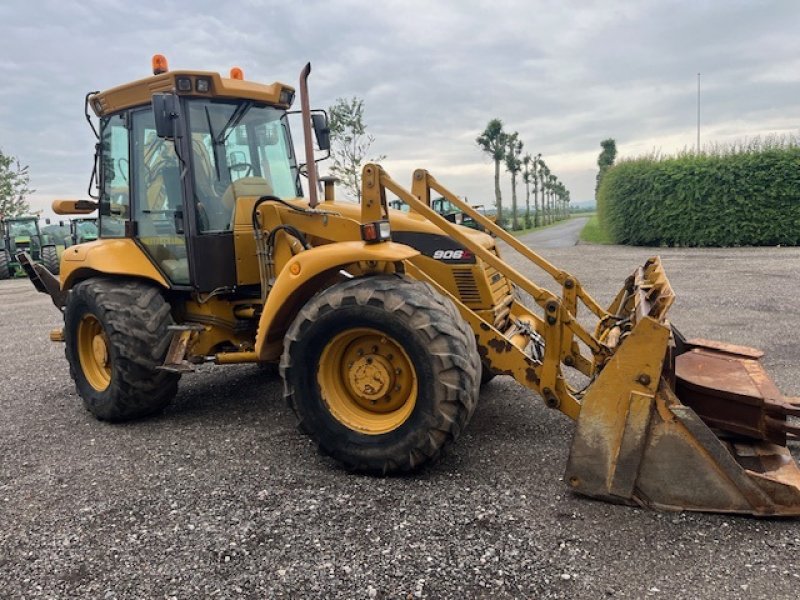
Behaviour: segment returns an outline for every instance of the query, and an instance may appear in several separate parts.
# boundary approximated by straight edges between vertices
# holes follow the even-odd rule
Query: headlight
[[[197,78],[195,82],[195,88],[197,92],[202,93],[208,93],[210,89],[210,80],[206,78]]]
[[[361,225],[361,229],[362,239],[367,242],[374,243],[383,241],[387,241],[391,239],[391,228],[388,220],[381,221],[373,222]]]
[[[294,95],[294,90],[287,88],[283,88],[280,94],[279,99],[279,103],[289,106],[293,103]]]

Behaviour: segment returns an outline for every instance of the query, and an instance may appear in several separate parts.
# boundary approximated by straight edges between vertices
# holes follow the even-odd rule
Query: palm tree
[[[548,197],[547,198],[550,173],[549,167],[541,160],[540,178],[542,194],[542,224],[547,224],[551,222],[550,219]]]
[[[542,224],[541,219],[541,213],[538,202],[541,178],[541,169],[544,163],[541,159],[541,152],[533,160],[532,179],[534,194],[534,226],[538,227]]]
[[[500,162],[505,158],[506,142],[507,135],[503,130],[503,125],[500,119],[491,119],[482,134],[475,141],[483,151],[490,155],[494,162],[495,170],[495,189],[497,220],[498,224],[502,224],[502,212],[500,182]]]
[[[534,180],[535,175],[532,169],[532,162],[535,166],[534,160],[530,154],[526,154],[522,160],[523,167],[522,178],[525,184],[526,190],[526,207],[524,225],[525,229],[531,227],[530,212],[530,185]]]
[[[518,222],[516,187],[516,178],[521,169],[521,162],[519,158],[522,151],[523,143],[518,138],[518,132],[512,134],[508,134],[506,138],[506,151],[505,156],[506,170],[511,174],[512,192],[512,220],[511,229],[516,230],[520,229]]]

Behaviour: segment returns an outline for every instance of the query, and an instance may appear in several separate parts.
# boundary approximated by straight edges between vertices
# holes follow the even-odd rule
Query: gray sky
[[[31,166],[34,208],[46,209],[54,197],[86,197],[94,139],[82,115],[85,93],[149,75],[151,54],[165,53],[172,68],[216,70],[226,74],[233,64],[242,67],[248,80],[296,84],[300,69],[310,59],[312,106],[327,107],[340,95],[364,97],[368,129],[375,137],[374,152],[389,156],[383,164],[394,178],[409,185],[413,168],[426,167],[445,185],[474,204],[493,202],[493,166],[473,141],[491,118],[500,117],[508,130],[518,130],[528,152],[541,154],[579,202],[592,199],[600,139],[615,137],[622,157],[652,151],[671,152],[694,145],[696,133],[696,75],[702,72],[701,129],[702,142],[724,142],[772,133],[798,133],[800,125],[800,1],[748,1],[645,2],[585,1],[398,2],[229,0],[225,1],[5,0],[0,8],[0,147]],[[504,204],[510,201],[510,183],[503,173]]]

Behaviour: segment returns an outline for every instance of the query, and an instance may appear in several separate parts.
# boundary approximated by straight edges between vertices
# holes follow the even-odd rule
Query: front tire
[[[4,250],[0,250],[0,280],[9,279],[11,276],[10,258],[9,254],[7,250],[3,249]]]
[[[146,416],[162,410],[176,394],[179,375],[157,369],[163,362],[171,340],[171,333],[167,327],[173,323],[169,305],[155,286],[135,281],[94,278],[78,284],[69,294],[65,311],[65,350],[72,377],[87,409],[99,420],[120,421]]]
[[[60,270],[60,263],[56,247],[54,246],[46,246],[42,248],[41,256],[43,265],[54,275],[58,275]]]
[[[372,276],[339,283],[314,296],[300,312],[286,335],[281,366],[287,400],[295,412],[301,428],[326,452],[349,469],[380,474],[407,471],[436,460],[464,429],[475,408],[479,392],[480,362],[474,336],[452,303],[426,284],[396,276]]]

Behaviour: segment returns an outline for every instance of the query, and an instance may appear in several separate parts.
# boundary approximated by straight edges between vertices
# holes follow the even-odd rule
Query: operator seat
[[[231,183],[226,190],[222,197],[222,203],[230,213],[229,231],[234,229],[235,217],[236,199],[242,197],[251,197],[258,198],[265,195],[273,195],[273,190],[268,180],[262,177],[244,177]]]

